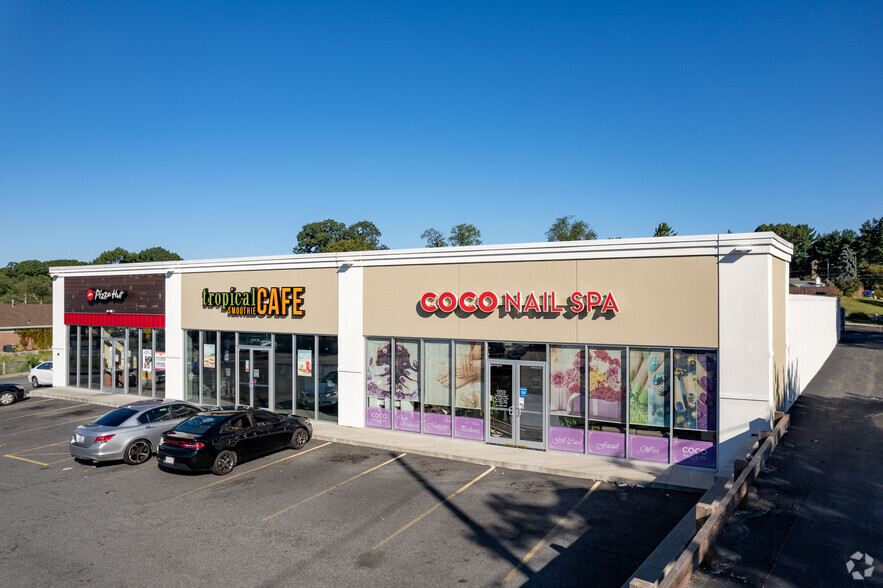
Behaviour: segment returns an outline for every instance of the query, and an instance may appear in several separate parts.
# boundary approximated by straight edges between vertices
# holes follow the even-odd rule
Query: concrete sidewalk
[[[715,481],[715,473],[646,462],[628,461],[586,455],[547,451],[538,451],[486,444],[480,442],[385,430],[347,427],[312,419],[315,439],[388,450],[527,471],[621,483],[685,490],[707,490]],[[145,399],[136,396],[65,387],[44,387],[29,391],[31,396],[81,402],[102,406],[115,407]]]

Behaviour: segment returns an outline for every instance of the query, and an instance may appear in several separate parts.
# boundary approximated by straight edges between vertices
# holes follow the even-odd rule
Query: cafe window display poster
[[[669,413],[670,396],[668,354],[664,351],[655,351],[647,349],[632,349],[630,353],[630,393],[629,397],[630,405],[630,423],[640,425],[647,425],[659,427],[668,427],[670,422]]]

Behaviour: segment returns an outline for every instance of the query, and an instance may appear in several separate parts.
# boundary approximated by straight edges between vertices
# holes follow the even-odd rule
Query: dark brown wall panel
[[[131,275],[84,277],[65,277],[64,305],[65,313],[106,313],[108,309],[116,313],[165,315],[165,274],[151,274],[149,275]],[[124,300],[89,301],[86,296],[89,289],[99,289],[107,291],[122,290],[126,292]]]

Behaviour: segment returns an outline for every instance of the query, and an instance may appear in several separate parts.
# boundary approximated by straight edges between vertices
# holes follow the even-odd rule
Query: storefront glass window
[[[187,330],[185,336],[185,399],[192,402],[199,402],[199,377],[200,367],[199,338],[200,332],[195,330]]]
[[[535,361],[542,362],[546,361],[546,344],[507,342],[488,342],[488,359],[504,359],[522,361]]]
[[[420,433],[420,393],[419,370],[420,360],[418,340],[396,339],[393,358],[394,366],[394,409],[393,429]]]
[[[671,368],[668,349],[631,348],[629,358],[630,387],[629,400],[630,419],[629,442],[629,457],[634,459],[666,463],[669,461],[670,394]]]
[[[217,404],[217,392],[216,388],[217,368],[217,333],[214,331],[204,331],[203,336],[202,359],[202,395],[201,402],[205,404]]]
[[[140,374],[141,390],[143,396],[154,396],[153,386],[154,380],[153,362],[154,358],[153,349],[153,329],[145,328],[141,330],[141,345],[139,373]]]
[[[391,428],[391,390],[392,356],[391,343],[389,339],[368,339],[366,343],[367,351],[367,391],[366,426],[380,428]]]
[[[624,370],[626,363],[626,351],[621,348],[599,348],[589,347],[589,390],[588,411],[589,415],[587,452],[591,454],[624,458],[625,454],[626,381]]]
[[[455,384],[454,391],[454,437],[476,440],[484,440],[484,393],[483,344],[478,342],[455,342],[454,365]]]
[[[155,394],[157,398],[165,398],[165,376],[166,372],[165,365],[165,334],[164,329],[154,329],[152,332],[155,339],[154,373],[156,381],[155,386]]]
[[[220,362],[219,381],[219,395],[218,404],[224,406],[232,405],[235,403],[236,367],[236,334],[233,332],[221,332],[219,346]]]
[[[239,345],[270,347],[271,345],[271,333],[244,333],[239,333]]]
[[[78,327],[79,337],[78,363],[79,367],[78,378],[78,386],[88,389],[89,381],[89,353],[90,327],[84,326]]]
[[[708,351],[674,349],[673,354],[674,387],[673,394],[674,424],[673,462],[683,465],[710,468],[716,467],[717,393],[717,384],[716,353]]]
[[[101,328],[96,326],[90,327],[89,359],[90,363],[89,372],[89,387],[95,390],[99,390],[101,386],[101,375],[102,371],[101,362],[102,358],[101,353]]]
[[[424,343],[424,369],[423,373],[424,403],[422,421],[423,432],[429,434],[451,436],[452,419],[451,400],[451,343],[447,341],[442,342],[428,341]]]
[[[278,334],[274,336],[275,342],[275,350],[274,354],[275,362],[275,411],[290,414],[292,410],[293,367],[292,358],[292,342],[293,336],[288,334]]]
[[[68,385],[74,387],[78,386],[78,380],[77,376],[78,372],[78,332],[79,328],[76,326],[68,326],[69,336],[68,370]]]
[[[548,449],[581,453],[585,452],[585,347],[550,346],[549,422]]]
[[[294,414],[311,418],[315,416],[315,374],[314,370],[315,342],[315,336],[296,335],[296,408]]]
[[[318,385],[317,389],[318,407],[317,415],[319,420],[337,422],[338,416],[338,363],[337,336],[318,336],[318,352],[317,373]]]
[[[126,363],[126,380],[128,388],[127,392],[130,394],[140,394],[139,384],[140,380],[139,375],[139,348],[140,336],[138,328],[128,328],[127,333],[128,341]]]

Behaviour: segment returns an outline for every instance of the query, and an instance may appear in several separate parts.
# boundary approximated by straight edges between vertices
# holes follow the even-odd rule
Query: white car
[[[48,361],[40,364],[31,369],[28,376],[33,388],[45,385],[49,386],[53,385],[53,361]]]

